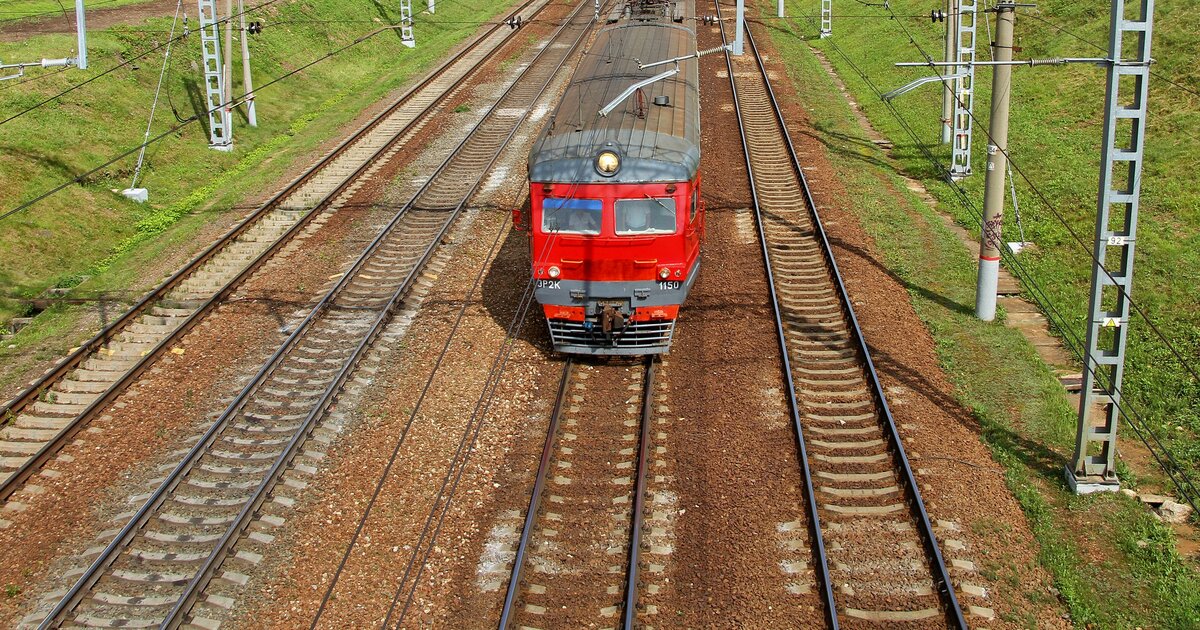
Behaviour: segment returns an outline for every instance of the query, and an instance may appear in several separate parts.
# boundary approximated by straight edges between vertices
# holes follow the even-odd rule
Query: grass
[[[1080,627],[1115,628],[1141,627],[1186,628],[1200,624],[1200,596],[1196,566],[1179,556],[1172,531],[1135,501],[1123,495],[1077,497],[1065,490],[1061,471],[1073,443],[1075,416],[1057,380],[1018,331],[999,325],[980,322],[971,315],[974,298],[975,264],[973,255],[926,204],[907,189],[900,173],[923,175],[944,211],[955,210],[926,163],[916,157],[906,138],[845,66],[834,63],[873,123],[896,143],[895,160],[873,145],[807,45],[822,46],[815,38],[806,43],[800,35],[814,35],[814,29],[772,22],[772,38],[789,69],[789,76],[837,173],[852,196],[851,204],[884,258],[884,264],[910,287],[910,301],[935,338],[940,362],[953,381],[960,401],[980,420],[985,444],[1004,468],[1006,481],[1028,517],[1038,545],[1040,563],[1046,568],[1073,622]],[[872,67],[875,80],[891,87],[907,81],[894,75],[887,62],[907,58],[900,44],[892,51],[883,30],[899,28],[885,20],[834,20],[835,38],[857,63]],[[912,5],[897,0],[892,7],[901,15],[919,14]],[[1015,625],[1030,626],[1030,620],[1018,616],[1005,620]],[[1060,250],[1045,244],[1039,256],[1050,257]],[[1164,255],[1147,245],[1141,255],[1156,258]],[[1071,270],[1056,270],[1064,285]],[[1145,265],[1139,271],[1153,277],[1153,265]],[[1034,210],[1031,222],[1049,220]],[[956,218],[966,226],[971,220],[958,211]],[[1157,283],[1170,286],[1172,278],[1162,276]],[[1045,594],[1026,593],[1031,603]],[[1196,315],[1187,311],[1175,315],[1184,318]],[[923,120],[937,122],[927,111]]]
[[[1026,237],[1037,245],[1020,259],[1059,314],[1067,342],[1082,341],[1087,309],[1103,109],[1104,71],[1092,64],[1014,69],[1010,148],[1014,162],[1044,196],[1045,201],[1017,174],[1017,190]],[[1157,79],[1152,80],[1135,264],[1134,299],[1185,358],[1200,354],[1200,314],[1189,278],[1200,277],[1200,175],[1192,165],[1199,163],[1200,98]],[[942,27],[924,18],[891,20],[883,9],[863,7],[854,13],[879,17],[835,20],[834,39],[812,43],[825,52],[876,128],[897,143],[896,160],[906,172],[921,179],[960,225],[977,232],[977,221],[959,202],[892,114],[833,47],[834,43],[883,91],[930,73],[925,69],[897,69],[892,63],[924,58],[908,36],[936,59],[941,57]],[[1163,438],[1192,476],[1200,476],[1200,385],[1151,330],[1148,322],[1135,313],[1131,320],[1123,396],[1146,420],[1146,428]],[[1021,59],[1072,56],[1104,56],[1107,45],[1108,3],[1087,5],[1057,0],[1018,12],[1016,26]],[[1154,71],[1199,92],[1195,60],[1200,54],[1200,18],[1185,0],[1160,0],[1155,10]],[[894,100],[897,111],[948,161],[948,149],[935,143],[940,125],[941,92],[935,83]],[[986,135],[976,126],[973,175],[963,184],[980,206],[986,162]],[[990,72],[977,69],[975,113],[985,123],[990,106]],[[929,8],[917,0],[895,0],[890,7],[899,16],[922,15]],[[813,37],[817,28],[802,17],[792,24],[798,32]],[[980,59],[987,59],[988,30],[980,19]],[[1018,240],[1011,206],[1007,211],[1006,240]]]
[[[74,2],[53,0],[9,0],[0,5],[0,24],[5,24],[15,20],[37,18],[48,20],[56,19],[65,13],[70,24],[74,25],[75,7]],[[86,12],[85,20],[97,9],[110,9],[128,5],[144,3],[150,0],[97,0],[93,2],[89,0],[85,5]],[[49,56],[68,56],[66,52],[58,55],[46,55]]]
[[[509,2],[449,3],[434,16],[418,16],[415,50],[402,46],[397,32],[386,31],[264,89],[264,84],[398,19],[398,11],[380,3],[347,3],[334,0],[304,0],[276,4],[251,16],[269,25],[251,40],[260,127],[250,129],[240,111],[235,114],[233,153],[207,150],[207,116],[151,146],[139,185],[150,189],[150,202],[140,206],[111,191],[128,187],[135,160],[132,156],[0,222],[0,324],[28,311],[27,300],[53,287],[73,287],[72,297],[129,300],[153,279],[145,276],[168,252],[200,248],[192,239],[202,228],[232,212],[239,217],[247,209],[234,207],[247,195],[269,186],[366,107],[421,72]],[[163,56],[157,52],[139,61],[139,70],[129,65],[0,127],[0,180],[13,183],[0,188],[0,213],[89,170],[141,142]],[[91,68],[37,76],[36,80],[5,86],[0,98],[0,121],[120,63],[166,37],[171,17],[157,18],[135,26],[122,26],[91,34]],[[205,110],[196,31],[174,47],[152,137],[177,124],[173,110],[183,119]],[[37,346],[41,355],[55,356],[87,335],[79,329],[84,309],[56,306],[6,342],[0,350],[0,362]],[[13,44],[0,44],[0,59],[24,58],[36,51],[68,50],[74,44],[71,36],[44,36]]]

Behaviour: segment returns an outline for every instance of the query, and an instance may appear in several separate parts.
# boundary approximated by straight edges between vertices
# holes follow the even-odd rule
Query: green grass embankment
[[[1142,506],[1122,495],[1075,497],[1064,489],[1061,469],[1073,446],[1075,417],[1057,380],[1018,331],[973,318],[975,259],[930,207],[905,187],[903,175],[921,178],[946,211],[965,227],[978,229],[887,109],[830,46],[815,37],[817,28],[802,18],[792,22],[768,21],[772,38],[835,169],[853,198],[852,205],[891,270],[911,286],[910,300],[935,337],[940,360],[955,384],[960,400],[980,419],[984,440],[1006,471],[1006,481],[1026,512],[1039,546],[1039,560],[1054,577],[1055,587],[1077,626],[1103,628],[1188,628],[1200,625],[1200,601],[1195,564],[1180,557],[1173,533]],[[1043,191],[1088,235],[1094,210],[1100,128],[1098,118],[1104,75],[1093,68],[1079,68],[1075,87],[1036,82],[1039,76],[1028,76],[1013,88],[1022,111],[1014,111],[1013,155]],[[1195,175],[1185,164],[1200,157],[1200,147],[1160,137],[1149,151],[1156,166],[1148,168],[1142,228],[1148,232],[1139,251],[1137,292],[1176,342],[1188,343],[1187,331],[1200,316],[1189,305],[1181,272],[1195,275],[1195,252],[1178,252],[1197,232],[1196,216],[1178,211],[1178,192],[1195,200]],[[1040,248],[1025,259],[1060,308],[1073,314],[1079,327],[1086,303],[1087,257],[1075,255],[1062,227],[1021,188],[1026,235]],[[892,61],[921,59],[895,22],[884,19],[834,17],[835,39],[844,52],[885,90],[903,84],[915,76],[892,68]],[[1157,400],[1159,390],[1142,387],[1138,398],[1176,433],[1172,446],[1186,452],[1195,445],[1191,430],[1174,429],[1195,419],[1170,412],[1196,403],[1179,367],[1164,359],[1142,331],[1131,354],[1131,388],[1151,379],[1173,379],[1184,399]],[[890,156],[872,143],[808,45],[823,49],[875,127],[896,144]],[[932,139],[936,133],[941,104],[936,89],[907,95],[897,108]],[[1194,114],[1184,101],[1162,94],[1150,109],[1159,120],[1151,135],[1185,129]],[[1031,21],[1018,19],[1026,56],[1063,55],[1078,51],[1051,47],[1035,53]],[[931,52],[938,35],[925,19],[905,23]],[[969,189],[977,200],[982,198],[983,151],[980,147]],[[891,5],[898,15],[917,15],[929,8],[909,0],[898,0]],[[1168,45],[1156,48],[1160,71],[1170,73],[1175,52]],[[888,15],[883,9],[855,6],[847,12]],[[1004,620],[1017,626],[1034,627],[1036,620],[1016,617]],[[988,112],[987,93],[976,104],[976,112]],[[1183,4],[1162,1],[1160,15]],[[812,8],[788,3],[794,16]],[[986,72],[976,85],[986,86]]]
[[[1033,183],[1040,195],[1017,173],[1016,184],[1026,238],[1037,246],[1019,259],[1062,318],[1068,342],[1084,338],[1099,170],[1105,74],[1103,68],[1089,64],[1014,69],[1009,150],[1015,165]],[[1200,144],[1200,97],[1157,78],[1152,80],[1135,264],[1134,299],[1188,362],[1200,355],[1200,309],[1196,309],[1194,279],[1200,276]],[[891,112],[832,45],[836,46],[884,92],[931,73],[928,68],[900,69],[893,62],[924,60],[917,46],[936,59],[941,59],[943,26],[915,16],[928,13],[929,7],[916,0],[897,0],[889,5],[899,19],[893,20],[883,8],[859,6],[846,19],[835,19],[834,40],[812,42],[825,52],[875,127],[896,143],[895,156],[907,174],[921,178],[960,225],[977,232],[979,223],[960,203]],[[1200,474],[1200,386],[1135,311],[1131,325],[1123,394],[1194,475]],[[1017,59],[1106,56],[1109,3],[1090,6],[1056,0],[1017,13]],[[1185,0],[1160,0],[1156,8],[1153,54],[1155,72],[1199,93],[1200,17]],[[935,83],[893,100],[894,107],[948,164],[949,149],[937,144],[942,94]],[[972,176],[962,184],[980,208],[986,167],[986,133],[976,126]],[[982,67],[976,70],[975,116],[986,126],[990,105],[991,71]],[[980,13],[978,58],[988,60],[989,31]],[[1011,204],[1006,213],[1005,240],[1020,241]],[[792,24],[801,33],[814,36],[816,27],[799,13]]]
[[[369,105],[423,71],[512,2],[491,0],[477,3],[445,3],[434,16],[417,16],[415,50],[401,45],[398,31],[385,31],[303,71],[256,91],[259,127],[250,129],[242,112],[235,113],[233,153],[221,153],[207,149],[207,120],[194,15],[191,34],[175,43],[151,137],[198,113],[202,118],[150,147],[139,185],[150,190],[150,202],[140,206],[111,191],[128,187],[135,162],[134,155],[0,222],[0,326],[27,309],[25,300],[53,287],[74,287],[72,297],[88,298],[106,294],[129,300],[130,288],[158,280],[143,278],[165,251],[198,249],[204,244],[190,242],[197,231],[226,213],[245,214],[246,208],[233,208],[243,197],[269,186]],[[163,57],[161,50],[0,126],[0,213],[9,210],[141,143]],[[259,87],[399,19],[398,10],[380,3],[350,3],[333,0],[275,2],[249,13],[248,19],[265,22],[263,32],[250,38],[255,84]],[[90,34],[90,69],[57,73],[35,70],[24,81],[0,85],[0,121],[97,75],[166,40],[172,18],[162,16],[136,26],[121,26]],[[78,310],[57,306],[10,340],[0,350],[0,361],[38,347],[34,360],[53,356],[79,341]],[[70,51],[75,44],[72,36],[41,36],[18,43],[0,44],[0,59],[31,58],[43,51]],[[235,65],[235,91],[241,87],[241,70]]]

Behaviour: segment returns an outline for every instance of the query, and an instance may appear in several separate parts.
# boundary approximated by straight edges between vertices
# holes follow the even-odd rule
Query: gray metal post
[[[947,8],[944,60],[947,63],[953,63],[956,59],[958,12],[957,0],[947,0],[946,4]],[[942,144],[949,144],[953,136],[952,120],[954,109],[954,97],[957,81],[953,79],[946,79],[943,94],[941,140]],[[943,75],[950,76],[955,74],[958,69],[947,65],[944,69]]]
[[[988,153],[982,228],[977,281],[976,316],[983,321],[991,321],[995,318],[1002,233],[1007,161],[1007,147],[1012,66],[1003,64],[992,66],[993,75]],[[993,60],[1000,62],[1011,61],[1012,55],[1015,7],[1011,1],[1003,1],[995,6],[997,17],[996,40],[993,44]]]
[[[744,53],[743,32],[745,27],[744,16],[744,0],[737,0],[736,5],[736,31],[734,43],[733,54],[739,56]]]
[[[1095,226],[1095,243],[1087,337],[1087,355],[1083,373],[1075,451],[1066,473],[1067,482],[1077,494],[1115,490],[1119,488],[1115,467],[1120,399],[1128,331],[1136,233],[1146,124],[1154,0],[1131,0],[1141,5],[1136,19],[1126,19],[1126,0],[1112,0],[1109,59],[1107,74],[1098,209]],[[1134,38],[1133,59],[1123,58],[1126,37]],[[1095,418],[1093,410],[1099,404],[1104,412]]]
[[[246,12],[244,6],[244,0],[238,0],[238,8],[240,23],[240,33],[242,56],[245,98],[247,109],[248,124],[252,127],[257,127],[257,122],[250,61],[250,54],[248,44],[249,34],[246,27]]]
[[[77,36],[77,47],[78,53],[76,63],[77,67],[81,69],[86,69],[88,65],[86,35],[86,28],[84,4],[84,0],[76,0]]]
[[[820,37],[823,38],[828,37],[832,35],[832,0],[821,0],[821,20]]]
[[[958,0],[956,50],[957,71],[961,76],[956,82],[956,96],[954,100],[952,155],[949,177],[958,182],[971,174],[971,150],[973,135],[972,119],[974,88],[976,45],[976,0]]]
[[[232,95],[233,91],[232,66],[233,49],[232,42],[232,36],[234,24],[233,19],[233,5],[232,0],[225,0],[225,21],[223,26],[224,32],[224,47],[225,53],[223,69],[224,89],[222,100],[227,122],[232,129]]]

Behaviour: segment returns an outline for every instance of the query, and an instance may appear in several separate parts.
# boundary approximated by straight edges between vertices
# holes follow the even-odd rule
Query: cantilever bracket
[[[897,97],[913,90],[925,84],[935,82],[943,82],[958,79],[967,76],[966,72],[947,75],[938,75],[920,78],[905,85],[883,94],[881,98],[886,101],[890,101]]]

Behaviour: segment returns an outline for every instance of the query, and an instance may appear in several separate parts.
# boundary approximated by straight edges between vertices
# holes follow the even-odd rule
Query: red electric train
[[[696,53],[696,33],[674,11],[682,4],[657,2],[628,7],[615,24],[603,28],[581,62],[550,122],[535,143],[529,158],[531,259],[536,298],[543,307],[555,351],[597,355],[638,355],[668,352],[678,313],[699,272],[704,210],[700,197],[700,122],[697,63],[693,60],[677,64],[678,74],[648,83],[617,102],[631,87],[674,67],[669,65],[640,69],[639,64],[681,57]],[[616,102],[606,116],[599,111]]]

